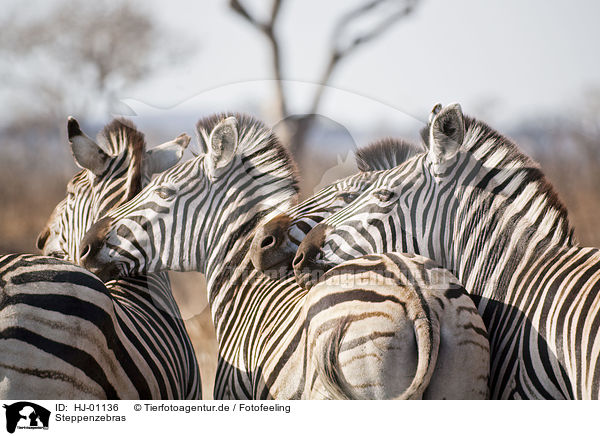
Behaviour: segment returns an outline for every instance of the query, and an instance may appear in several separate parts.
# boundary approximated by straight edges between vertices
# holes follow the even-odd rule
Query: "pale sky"
[[[343,125],[372,130],[380,125],[413,124],[425,121],[434,103],[461,102],[465,112],[479,117],[498,127],[539,115],[576,113],[590,89],[600,88],[600,2],[588,0],[561,1],[551,0],[423,0],[415,13],[345,61],[336,72],[319,112]],[[217,111],[255,111],[270,125],[280,121],[268,115],[273,102],[273,90],[270,52],[264,36],[229,9],[227,0],[148,0],[137,4],[151,13],[165,27],[198,44],[198,51],[182,66],[166,66],[152,78],[123,91],[119,98],[137,113],[159,115],[164,109],[198,116]],[[277,30],[281,40],[286,88],[292,94],[291,113],[304,113],[323,69],[329,52],[329,39],[336,19],[362,0],[285,0]],[[241,0],[250,10],[265,14],[271,5],[268,0]],[[12,2],[31,13],[53,5],[45,2],[33,8]]]
[[[592,1],[504,0],[424,0],[415,14],[395,27],[373,43],[357,52],[340,67],[331,83],[334,90],[325,97],[322,113],[344,123],[382,123],[405,117],[424,120],[435,102],[460,102],[466,112],[502,122],[512,122],[525,117],[561,111],[571,111],[579,106],[588,89],[600,86],[600,3]],[[156,78],[127,91],[123,98],[137,100],[154,107],[167,108],[183,104],[189,108],[197,106],[209,111],[245,109],[249,104],[266,110],[272,97],[270,61],[270,54],[264,37],[230,10],[226,1],[156,1],[143,4],[168,26],[181,29],[182,34],[188,34],[200,44],[198,54],[187,66],[159,74]],[[277,30],[281,38],[286,77],[291,81],[286,85],[293,93],[293,110],[299,112],[306,110],[312,87],[324,67],[330,34],[335,19],[357,1],[339,0],[287,0]],[[245,0],[254,11],[266,10],[269,2]]]

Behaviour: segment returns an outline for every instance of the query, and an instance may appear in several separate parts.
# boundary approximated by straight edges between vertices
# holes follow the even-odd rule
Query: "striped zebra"
[[[402,377],[413,381],[399,398],[404,399],[487,399],[490,354],[487,333],[482,319],[468,293],[450,272],[437,266],[432,260],[419,256],[400,253],[387,253],[365,256],[345,262],[330,270],[307,293],[307,306],[324,308],[312,320],[308,335],[314,347],[325,350],[324,358],[318,360],[323,367],[318,369],[330,383],[326,385],[330,392],[337,392],[336,398],[351,399],[370,399],[353,386],[365,383],[365,373],[376,371],[366,380],[378,380],[382,387],[387,387],[385,383],[398,383]],[[341,369],[354,363],[352,355],[340,363],[345,335],[358,339],[366,331],[392,333],[384,347],[377,343],[369,349],[362,351],[368,359],[363,358],[362,373],[353,383],[346,380]],[[394,313],[393,307],[385,311],[385,317],[373,318],[374,306],[373,302],[376,298],[389,300],[385,304],[402,304],[403,311],[395,311],[398,318],[391,323],[386,317]],[[351,315],[347,322],[338,323],[328,338],[321,333],[333,318],[340,317],[340,299],[346,304]],[[385,376],[385,372],[398,367],[405,370],[399,374],[396,368],[393,379]],[[381,353],[382,348],[392,350],[396,353]],[[367,296],[371,296],[366,302],[360,301]],[[317,332],[313,332],[313,325],[317,325]]]
[[[311,229],[328,216],[350,204],[381,175],[381,171],[395,167],[418,153],[419,149],[414,145],[401,139],[384,138],[356,151],[356,159],[360,173],[339,180],[322,189],[307,199],[259,227],[250,248],[252,262],[256,268],[268,274],[283,276],[292,271],[292,261],[301,242]],[[444,311],[437,319],[445,323],[439,343],[443,350],[438,358],[439,364],[427,392],[430,398],[444,398],[436,393],[435,383],[458,383],[450,388],[457,398],[468,398],[457,386],[469,387],[480,393],[488,390],[481,387],[481,383],[487,383],[489,368],[489,345],[484,334],[483,322],[470,298],[465,295],[460,307],[449,304],[446,297],[440,295],[439,290],[452,283],[454,289],[462,289],[457,280],[448,270],[435,269],[437,280],[421,280],[413,284],[421,295],[428,295],[430,307],[442,303]],[[379,264],[378,270],[386,271],[390,268],[381,266],[388,255],[399,261],[406,260],[406,253],[388,253],[380,259],[374,258],[366,260],[362,257],[346,262],[339,267],[330,271],[311,291],[312,296],[324,287],[335,286],[335,280],[327,277],[338,270],[354,272],[350,277],[355,282],[380,284],[377,271],[370,271],[377,277],[370,281],[360,277],[368,274],[368,268]],[[411,258],[413,270],[428,270],[434,266],[431,260],[420,257],[418,262]],[[466,321],[458,322],[454,320],[461,314],[468,314]],[[385,287],[378,287],[377,291],[385,293]],[[445,285],[432,286],[434,282]],[[419,276],[410,273],[411,278]],[[436,301],[430,301],[434,294]]]
[[[67,196],[56,208],[38,240],[38,247],[51,257],[28,255],[11,255],[0,258],[0,398],[39,398],[60,399],[105,398],[188,399],[201,398],[200,378],[194,352],[172,294],[166,274],[149,275],[109,281],[106,285],[91,273],[67,261],[77,259],[78,243],[91,223],[109,210],[136,194],[152,172],[159,172],[177,162],[190,138],[183,135],[172,141],[145,152],[145,138],[128,120],[115,120],[105,127],[101,135],[103,148],[82,133],[75,119],[69,118],[68,135],[75,161],[82,169],[69,183]]]
[[[354,257],[394,250],[424,255],[453,272],[475,299],[490,336],[491,356],[491,398],[572,399],[598,399],[600,388],[600,253],[598,249],[579,246],[575,243],[566,210],[539,167],[506,138],[482,122],[464,116],[458,104],[443,107],[436,106],[425,135],[427,151],[386,172],[352,204],[325,219],[303,241],[293,262],[299,281],[306,284],[312,280],[305,270],[325,270]]]
[[[414,398],[422,395],[434,367],[436,345],[431,338],[437,325],[435,320],[423,323],[422,317],[435,318],[434,310],[418,299],[407,284],[407,268],[387,271],[394,282],[386,287],[387,294],[367,289],[320,288],[324,294],[309,293],[297,285],[293,277],[279,279],[256,270],[251,263],[250,247],[254,233],[262,221],[272,217],[295,201],[297,190],[295,168],[287,153],[268,129],[248,117],[219,115],[198,122],[198,133],[204,153],[161,174],[131,201],[110,212],[90,229],[82,243],[81,262],[101,276],[114,273],[133,274],[168,269],[204,272],[207,278],[208,297],[219,347],[219,359],[215,383],[215,398],[293,399],[298,398]],[[398,353],[409,327],[421,353],[411,361],[404,353]],[[440,291],[439,299],[452,299],[455,282]],[[448,307],[471,300],[464,296],[454,302],[448,300]],[[414,274],[424,281],[429,280],[430,273]],[[448,384],[440,383],[439,387],[450,397]],[[406,314],[408,300],[417,310]],[[404,259],[404,265],[419,263],[416,259]],[[476,385],[473,395],[485,395]],[[416,348],[414,340],[408,348]]]
[[[255,267],[263,272],[281,274],[292,273],[292,261],[299,245],[309,231],[324,219],[336,211],[345,207],[353,201],[380,176],[377,172],[395,167],[400,163],[415,155],[418,151],[415,145],[400,139],[385,138],[374,142],[367,146],[357,150],[355,157],[359,168],[358,173],[339,180],[323,188],[312,196],[260,226],[257,230],[250,249],[252,262]]]

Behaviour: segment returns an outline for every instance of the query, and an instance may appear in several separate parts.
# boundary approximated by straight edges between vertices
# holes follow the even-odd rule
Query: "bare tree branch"
[[[411,14],[419,0],[372,0],[363,4],[343,15],[334,27],[332,39],[332,48],[328,63],[319,81],[307,116],[302,117],[295,122],[295,127],[290,146],[293,154],[301,160],[308,132],[311,128],[327,85],[331,78],[334,71],[344,59],[353,53],[360,47],[375,39],[382,34],[401,19]],[[398,9],[377,22],[368,30],[351,39],[350,43],[345,48],[341,47],[339,41],[343,36],[348,27],[367,14],[386,4],[387,2]]]
[[[305,140],[314,120],[327,85],[336,69],[342,61],[361,47],[376,39],[401,19],[411,14],[419,0],[368,0],[341,16],[334,27],[331,44],[331,51],[327,65],[319,81],[310,106],[306,116],[290,117],[286,95],[284,91],[281,55],[279,41],[275,34],[274,29],[282,4],[282,0],[273,0],[270,17],[265,23],[258,19],[238,0],[229,0],[230,8],[267,37],[271,47],[278,116],[280,120],[285,120],[284,127],[285,142],[289,142],[290,149],[297,159],[302,163],[302,154],[305,147]],[[362,32],[359,21],[369,17],[374,14],[375,19]],[[348,37],[347,33],[352,31],[355,35]]]
[[[3,18],[0,23],[5,31],[0,36],[0,71],[11,80],[29,81],[28,86],[23,86],[17,98],[24,99],[24,90],[48,97],[45,112],[56,112],[61,117],[67,113],[87,112],[101,104],[108,107],[126,86],[137,82],[162,68],[173,65],[184,60],[194,49],[184,35],[163,31],[151,15],[123,0],[119,1],[86,3],[63,0],[41,16],[30,18],[23,12]],[[14,68],[12,64],[25,65],[29,68]]]
[[[282,0],[274,0],[271,11],[269,22],[262,23],[257,19],[237,0],[230,0],[229,7],[237,13],[266,36],[270,44],[272,54],[273,70],[275,77],[276,98],[278,115],[279,119],[285,119],[288,115],[287,103],[283,85],[281,54],[279,42],[274,32],[274,28],[278,18],[282,3]]]
[[[230,0],[230,8],[243,17],[252,24],[258,27],[259,27],[257,20],[255,20],[243,6],[239,1],[235,0]]]
[[[276,20],[279,13],[280,9],[282,3],[281,0],[274,0],[272,7],[271,15],[271,19],[270,21],[272,25],[274,24]],[[272,32],[272,27],[271,30]]]
[[[338,21],[334,28],[332,39],[332,48],[329,61],[319,81],[319,87],[316,92],[312,103],[310,113],[316,113],[326,86],[329,82],[334,71],[342,61],[357,50],[361,46],[376,39],[400,20],[408,16],[413,12],[418,0],[407,0],[403,2],[398,2],[398,0],[372,0],[350,11],[342,16]],[[339,40],[350,25],[368,13],[385,4],[386,3],[400,4],[398,10],[387,16],[367,31],[353,38],[345,48],[340,46]]]

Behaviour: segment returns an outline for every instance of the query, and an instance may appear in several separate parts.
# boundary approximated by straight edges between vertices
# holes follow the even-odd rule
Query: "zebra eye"
[[[175,189],[167,187],[160,187],[156,190],[156,194],[161,198],[166,199],[170,198],[175,195],[176,192]]]
[[[340,193],[337,195],[338,199],[348,203],[353,202],[359,195],[358,193],[344,192],[342,193]]]
[[[383,190],[375,191],[373,194],[374,197],[381,202],[388,202],[393,199],[395,195],[394,192],[385,189],[381,189]]]

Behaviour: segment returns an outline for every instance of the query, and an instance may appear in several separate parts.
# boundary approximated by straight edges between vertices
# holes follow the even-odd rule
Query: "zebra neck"
[[[181,315],[177,304],[173,296],[170,281],[167,273],[159,273],[142,276],[128,277],[110,281],[105,284],[112,297],[118,300],[129,302],[139,306],[141,305],[154,307],[169,315],[173,318],[181,319]]]
[[[266,193],[257,194],[253,186],[222,191],[237,192],[235,201],[225,201],[224,210],[211,210],[205,218],[206,222],[199,231],[201,243],[200,252],[203,253],[204,263],[198,270],[205,273],[208,281],[211,275],[218,275],[223,268],[236,268],[242,258],[247,252],[255,231],[261,223],[266,222],[274,216],[289,208],[290,204],[296,199],[286,191],[281,189]],[[234,257],[238,263],[231,262]]]
[[[287,307],[288,317],[295,318],[299,314],[305,291],[297,285],[293,275],[285,278],[269,277],[255,269],[247,253],[252,239],[250,237],[223,265],[207,276],[208,299],[221,357],[230,358],[229,353],[236,349],[240,349],[242,343],[251,345],[249,349],[257,350],[266,337],[273,337],[267,332],[281,325],[275,321]],[[239,345],[232,348],[232,341]],[[245,362],[246,366],[252,363]]]
[[[497,197],[491,195],[485,199],[462,198],[451,227],[453,230],[446,254],[448,261],[444,265],[453,272],[471,293],[483,296],[487,295],[500,298],[509,293],[513,277],[520,265],[533,263],[559,248],[567,248],[573,245],[571,227],[563,215],[544,202],[543,197],[525,203],[520,200],[500,202]]]

